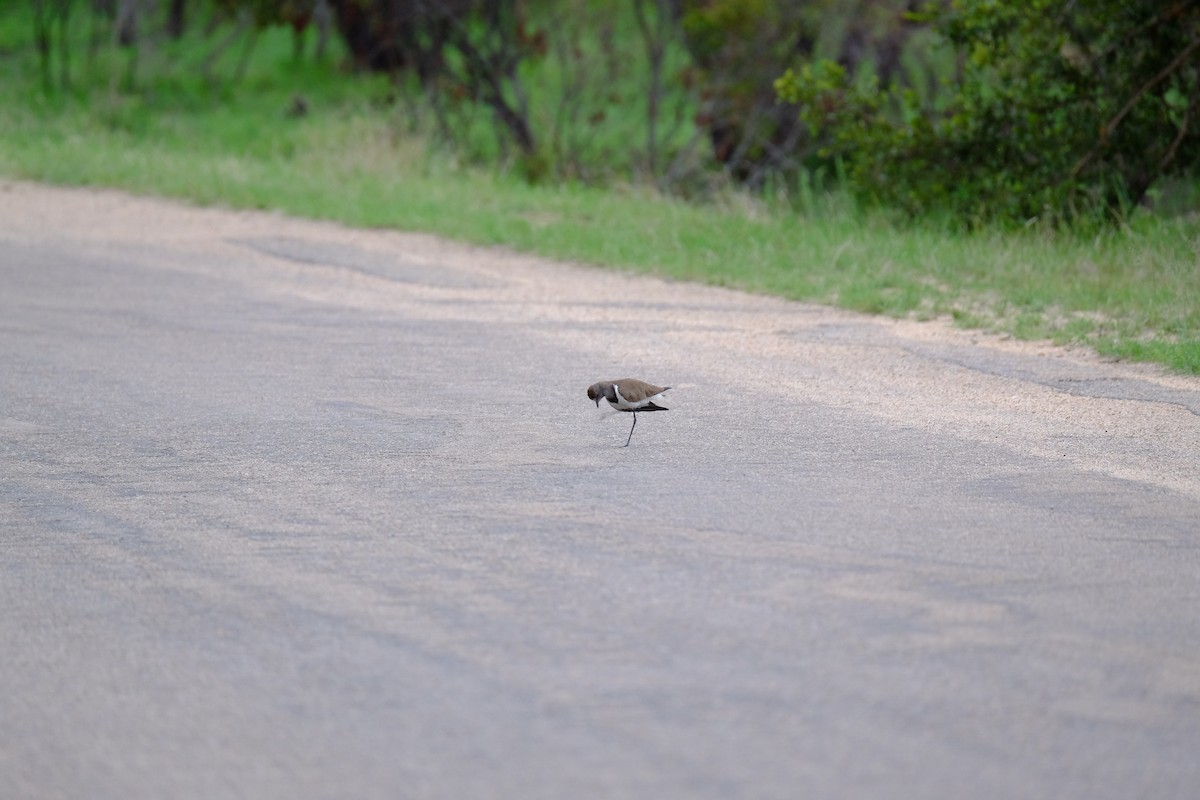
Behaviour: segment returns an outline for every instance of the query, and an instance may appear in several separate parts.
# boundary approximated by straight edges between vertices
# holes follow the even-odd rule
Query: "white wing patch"
[[[620,391],[619,384],[614,383],[613,386],[617,401],[616,408],[625,408],[632,407],[630,403],[623,397]]]

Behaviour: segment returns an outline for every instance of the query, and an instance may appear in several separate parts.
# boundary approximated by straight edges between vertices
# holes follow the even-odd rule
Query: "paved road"
[[[354,231],[267,215],[195,210],[102,192],[72,191],[0,184],[0,796],[7,798],[1195,798],[1200,775],[1200,382],[1048,348],[993,340],[931,324],[887,322],[804,305],[453,246],[427,237]],[[599,413],[584,395],[590,382],[629,374],[670,385],[671,412],[644,416],[626,450],[627,415]]]

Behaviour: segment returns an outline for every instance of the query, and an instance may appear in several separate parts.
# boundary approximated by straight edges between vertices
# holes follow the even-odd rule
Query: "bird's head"
[[[587,391],[588,398],[593,400],[598,408],[600,400],[605,398],[606,394],[607,386],[604,382],[598,382],[589,387]]]

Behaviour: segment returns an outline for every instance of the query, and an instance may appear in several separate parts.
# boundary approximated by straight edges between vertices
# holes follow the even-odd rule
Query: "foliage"
[[[678,169],[688,132],[683,129],[690,92],[675,82],[681,53],[673,0],[626,0],[602,4],[589,0],[562,0],[487,2],[480,0],[332,0],[344,39],[359,65],[391,74],[408,103],[418,91],[424,105],[410,116],[432,110],[440,140],[464,157],[516,165],[519,173],[534,181],[550,178],[599,180],[631,171],[653,181]],[[489,145],[480,134],[481,109],[490,118]],[[509,157],[510,145],[516,144],[516,159]]]
[[[844,161],[854,188],[866,199],[918,214],[945,208],[971,225],[989,221],[1120,219],[1163,177],[1194,170],[1200,160],[1200,5],[1184,0],[1037,0],[1008,4],[982,0],[957,0],[924,14],[960,58],[960,72],[949,88],[949,102],[943,109],[924,106],[911,88],[898,83],[858,79],[838,64],[815,60],[785,73],[776,86],[780,98],[800,105],[801,118],[824,135],[825,152]]]
[[[800,59],[827,58],[842,65],[851,75],[863,70],[889,75],[897,74],[913,28],[903,16],[908,0],[693,0],[684,0],[681,27],[694,64],[695,80],[702,90],[703,107],[697,122],[708,130],[715,157],[739,183],[752,187],[762,186],[777,176],[792,176],[813,165],[818,150],[808,130],[787,107],[778,105],[773,83],[786,66]]]

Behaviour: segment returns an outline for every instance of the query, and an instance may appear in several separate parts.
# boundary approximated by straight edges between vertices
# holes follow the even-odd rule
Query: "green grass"
[[[703,204],[687,204],[629,184],[598,188],[575,184],[531,185],[508,173],[461,166],[411,132],[391,86],[378,78],[349,78],[330,65],[292,62],[289,37],[278,31],[263,36],[243,80],[231,80],[232,66],[219,61],[210,78],[195,75],[196,54],[161,50],[138,66],[142,74],[132,90],[117,85],[125,65],[96,63],[69,89],[43,93],[27,30],[0,14],[0,175],[67,185],[103,185],[206,204],[268,209],[355,225],[426,231],[474,243],[505,245],[551,257],[727,286],[899,317],[950,318],[958,324],[1028,338],[1087,344],[1113,357],[1156,361],[1183,373],[1200,374],[1200,217],[1139,215],[1125,228],[1086,236],[1038,229],[1017,233],[986,231],[965,234],[932,222],[901,225],[884,214],[860,212],[846,197],[811,191],[800,204],[784,198],[750,198],[730,190]],[[288,114],[296,96],[304,96],[310,111],[301,117]]]

